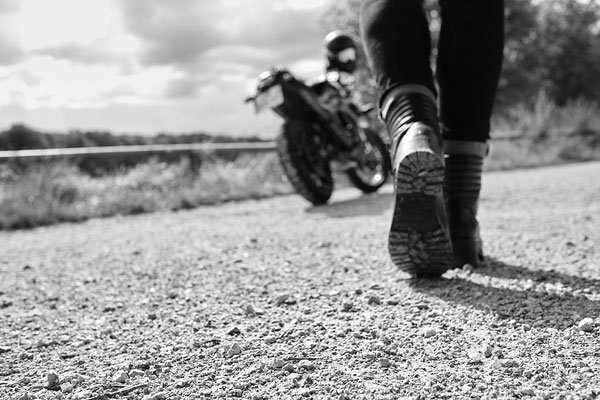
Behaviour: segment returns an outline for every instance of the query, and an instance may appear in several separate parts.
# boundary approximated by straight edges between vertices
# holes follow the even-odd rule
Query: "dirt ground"
[[[368,197],[352,189],[339,190],[329,206],[311,207],[297,195],[236,203],[187,211],[105,219],[0,234],[0,399],[351,399],[457,399],[470,398],[597,399],[600,395],[600,162],[557,167],[485,174],[480,221],[488,266],[479,270],[454,270],[435,280],[412,279],[392,266],[385,248],[393,201],[390,187]]]

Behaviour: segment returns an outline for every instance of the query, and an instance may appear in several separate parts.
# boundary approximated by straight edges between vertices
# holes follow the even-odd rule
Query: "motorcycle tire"
[[[276,140],[276,147],[281,164],[288,179],[298,193],[314,205],[321,205],[327,203],[333,191],[334,183],[329,161],[323,157],[319,142],[319,136],[310,125],[298,120],[291,120],[286,122]]]
[[[365,161],[362,165],[354,167],[347,171],[347,176],[353,185],[365,193],[372,193],[376,191],[385,184],[390,174],[391,164],[387,146],[381,137],[375,132],[371,130],[366,130],[365,134],[369,144],[363,144],[363,148],[370,145],[370,153],[366,154]]]

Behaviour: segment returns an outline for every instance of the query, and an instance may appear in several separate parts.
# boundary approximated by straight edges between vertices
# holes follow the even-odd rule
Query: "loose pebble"
[[[277,297],[274,301],[276,306],[279,306],[285,303],[290,299],[290,295],[289,294],[285,294]]]
[[[265,343],[270,344],[272,344],[276,342],[277,341],[277,337],[273,336],[268,336],[270,337],[265,338]]]
[[[437,332],[435,329],[429,329],[424,332],[424,337],[426,338],[430,338],[434,336],[436,336]]]
[[[73,399],[76,400],[83,400],[91,398],[93,396],[93,392],[89,390],[82,390],[73,394]]]
[[[314,369],[316,368],[315,366],[310,360],[301,360],[298,364],[298,368],[300,369],[304,369],[310,371],[316,370]]]
[[[238,343],[233,343],[227,351],[227,356],[230,357],[241,354],[242,351],[241,348]]]
[[[113,375],[112,380],[115,382],[121,383],[125,383],[127,381],[128,377],[128,376],[127,372],[123,371],[118,371]]]
[[[389,367],[391,364],[390,360],[389,360],[385,358],[381,358],[380,360],[379,358],[379,364],[380,366],[386,368],[384,367]]]
[[[488,344],[484,346],[483,351],[484,356],[487,358],[491,357],[493,352],[493,347]]]
[[[593,331],[594,329],[594,320],[590,318],[585,318],[580,321],[578,325],[578,329],[583,332],[587,332],[588,333]]]
[[[128,375],[130,379],[131,378],[141,377],[145,376],[145,372],[138,369],[134,369],[130,371],[129,371]]]
[[[47,374],[45,387],[47,388],[51,388],[56,387],[59,383],[60,378],[58,374],[57,373],[52,371]]]

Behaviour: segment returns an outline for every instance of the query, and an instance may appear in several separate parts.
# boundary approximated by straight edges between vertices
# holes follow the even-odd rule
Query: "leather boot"
[[[388,247],[391,259],[398,268],[416,277],[436,277],[451,268],[452,252],[445,206],[444,191],[444,162],[435,97],[427,88],[417,85],[398,86],[382,99],[381,108],[381,115],[390,136],[390,153],[395,181],[395,199],[394,212],[389,234]]]
[[[485,260],[483,255],[482,242],[480,236],[477,214],[481,187],[481,178],[484,159],[488,151],[488,143],[465,141],[447,141],[444,144],[446,171],[446,187],[447,205],[453,251],[453,268],[461,268],[466,264],[470,264],[476,268],[482,266]]]

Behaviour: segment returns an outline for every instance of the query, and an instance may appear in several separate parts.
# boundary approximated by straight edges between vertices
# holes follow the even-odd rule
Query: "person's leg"
[[[442,23],[440,35],[436,73],[440,92],[441,121],[443,133],[446,170],[446,189],[450,227],[454,255],[453,266],[458,267],[468,264],[478,267],[484,261],[478,223],[476,219],[481,182],[483,160],[487,153],[492,109],[502,64],[504,29],[504,9],[503,0],[440,0]]]
[[[427,20],[420,0],[366,0],[361,11],[361,31],[367,56],[381,93],[379,104],[381,116],[390,136],[390,151],[395,180],[396,201],[390,230],[388,247],[393,262],[401,269],[415,276],[437,276],[451,267],[451,248],[443,194],[444,164],[433,77],[430,65],[431,51],[431,42]]]
[[[435,94],[436,90],[431,69],[431,39],[427,19],[420,0],[366,0],[362,5],[360,20],[362,39],[371,69],[383,97],[390,88],[403,85],[420,85],[425,87]]]

